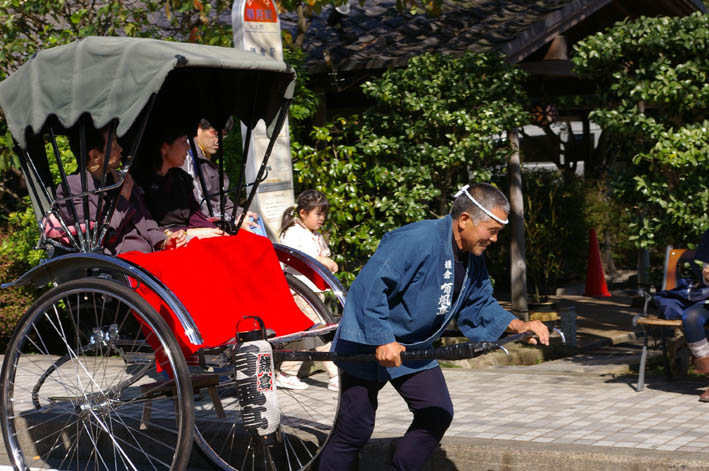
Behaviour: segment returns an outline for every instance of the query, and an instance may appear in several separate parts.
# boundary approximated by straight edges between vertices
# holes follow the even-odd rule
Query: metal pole
[[[226,219],[225,214],[225,197],[226,199],[224,188],[224,157],[222,132],[223,128],[217,129],[218,144],[217,157],[219,160],[218,171],[219,175],[219,205],[220,217],[223,221]]]
[[[497,341],[469,342],[422,350],[403,351],[400,355],[403,361],[412,360],[436,359],[443,360],[457,360],[473,358],[499,349],[507,352],[503,345],[510,343],[527,339],[535,335],[531,330],[526,332],[510,335]],[[294,361],[376,361],[375,353],[344,354],[335,352],[301,351],[273,350],[275,360]]]
[[[112,143],[117,125],[117,121],[113,120],[110,124],[107,129],[103,163],[101,177],[99,185],[97,189],[102,189],[106,184],[106,180],[108,172],[112,149]],[[102,230],[101,224],[103,223],[103,219],[101,217],[102,212],[105,211],[104,204],[107,197],[106,192],[99,192],[97,196],[98,198],[96,214],[96,219],[97,225],[93,235],[92,244],[95,247],[99,245],[98,237]],[[115,197],[118,198],[120,193],[120,188]]]

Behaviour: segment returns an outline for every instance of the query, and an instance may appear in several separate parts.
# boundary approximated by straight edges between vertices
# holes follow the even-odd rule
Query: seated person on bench
[[[118,194],[118,201],[109,223],[111,230],[104,244],[105,252],[113,255],[130,251],[150,252],[166,248],[183,246],[187,243],[185,231],[174,232],[168,237],[158,226],[144,205],[139,189],[135,185],[129,173]],[[87,151],[86,174],[87,191],[94,191],[99,187],[103,173],[104,155],[109,129],[96,130],[89,125],[86,134],[86,147]],[[68,226],[74,224],[74,213],[69,206],[72,201],[80,224],[85,220],[82,198],[76,197],[59,204],[59,209]],[[118,177],[115,170],[120,164],[122,149],[114,133],[112,139],[111,152],[105,184],[109,185],[116,181]],[[67,183],[71,195],[82,194],[81,176],[78,172],[67,177]],[[96,192],[88,195],[89,220],[95,223],[99,196]],[[81,156],[79,138],[75,133],[70,136],[70,146],[75,156]],[[63,185],[59,185],[56,193],[58,199],[70,196],[65,193]],[[102,208],[107,209],[111,198],[105,198]]]
[[[682,320],[683,328],[690,350],[695,358],[695,372],[709,376],[709,343],[706,335],[705,326],[709,318],[709,310],[704,301],[700,301],[685,309],[682,313]],[[709,285],[709,229],[703,235],[699,246],[696,252],[694,260],[702,263],[701,277],[702,281],[705,285]],[[709,402],[709,389],[700,396],[700,402]]]
[[[161,130],[154,141],[143,147],[144,151],[143,155],[139,155],[143,165],[141,170],[133,169],[138,173],[134,173],[145,194],[145,204],[161,229],[169,231],[185,230],[188,238],[207,238],[226,235],[224,231],[217,228],[202,212],[193,195],[192,177],[180,168],[184,163],[188,147],[186,133],[176,130]]]

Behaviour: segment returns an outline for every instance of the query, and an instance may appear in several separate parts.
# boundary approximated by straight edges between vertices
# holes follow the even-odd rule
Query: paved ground
[[[594,374],[573,373],[547,369],[546,365],[522,368],[503,367],[492,370],[447,370],[445,374],[456,409],[455,418],[447,435],[451,437],[515,440],[533,443],[569,443],[584,445],[652,449],[709,454],[709,404],[697,404],[697,398],[699,383],[686,381],[667,382],[654,380],[645,392],[637,393],[630,382],[630,378],[623,376],[617,378]],[[402,414],[394,413],[398,408],[401,412],[403,403],[390,387],[380,402],[382,413],[375,430],[379,435],[388,434],[396,435],[406,430],[408,419],[404,405]]]
[[[574,307],[579,315],[578,330],[579,353],[572,357],[524,367],[513,366],[478,369],[446,368],[445,373],[456,410],[455,418],[439,450],[427,467],[432,470],[518,470],[537,469],[572,470],[709,469],[709,404],[698,403],[698,396],[706,386],[704,378],[690,377],[668,382],[663,376],[648,376],[645,392],[635,393],[636,373],[629,373],[629,366],[638,363],[640,348],[630,321],[637,310],[629,307],[630,298],[622,296],[600,299],[566,296],[562,303]],[[391,387],[387,386],[380,395],[380,405],[375,435],[361,456],[359,469],[370,471],[386,469],[397,437],[404,433],[411,419],[405,404]],[[334,409],[337,400],[323,385],[312,379],[310,393],[321,394],[319,406],[322,410]],[[0,455],[0,463],[8,463],[6,455]]]

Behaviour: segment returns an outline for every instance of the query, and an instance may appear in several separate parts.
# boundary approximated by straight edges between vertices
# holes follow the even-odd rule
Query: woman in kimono
[[[343,371],[341,382],[340,413],[333,432],[321,455],[320,471],[347,469],[369,439],[374,427],[378,391],[388,382],[399,392],[414,415],[413,422],[399,443],[393,458],[393,469],[421,470],[452,421],[453,408],[443,375],[435,360],[402,361],[400,355],[404,351],[430,348],[441,335],[447,324],[454,319],[464,335],[472,341],[495,341],[506,331],[521,332],[532,330],[543,344],[548,345],[548,329],[539,321],[525,322],[501,308],[494,298],[483,256],[485,249],[497,240],[497,234],[508,222],[509,204],[505,195],[491,185],[476,184],[464,188],[457,194],[450,215],[437,220],[420,221],[397,229],[385,235],[375,253],[362,270],[350,288],[343,315],[333,342],[333,351],[346,354],[374,352],[378,362],[336,362]]]
[[[220,230],[201,212],[200,207],[193,195],[193,184],[192,177],[180,168],[184,164],[188,148],[187,137],[185,133],[177,130],[166,130],[159,134],[155,144],[149,147],[144,157],[149,165],[141,170],[136,175],[145,194],[145,204],[157,222],[161,229],[168,231],[185,230],[188,238],[207,238],[225,235],[224,231]]]

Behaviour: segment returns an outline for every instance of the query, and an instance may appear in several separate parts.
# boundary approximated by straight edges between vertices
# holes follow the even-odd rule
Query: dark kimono
[[[131,251],[152,252],[166,237],[162,230],[160,229],[143,203],[140,188],[134,184],[129,200],[119,194],[117,205],[109,223],[110,230],[108,236],[103,245],[106,253],[113,255]],[[81,194],[81,174],[72,174],[67,177],[67,181],[71,194]],[[88,195],[89,219],[95,222],[99,197],[96,193]],[[59,203],[59,209],[68,226],[74,224],[73,213],[70,209],[67,202]],[[72,199],[80,223],[84,223],[84,209],[81,197]],[[87,191],[94,191],[100,183],[87,170]],[[63,186],[59,185],[56,193],[58,199],[68,196],[64,192]],[[104,209],[108,203],[107,198],[103,205]],[[111,179],[110,175],[106,178]]]
[[[350,288],[342,317],[333,344],[333,351],[344,353],[373,352],[377,346],[396,341],[411,350],[428,349],[440,336],[447,325],[453,318],[464,335],[472,341],[493,341],[498,339],[515,317],[501,307],[495,299],[483,256],[465,253],[469,260],[459,295],[453,300],[453,290],[455,265],[452,244],[452,219],[450,215],[442,219],[421,221],[394,230],[384,236],[377,250],[364,267]],[[375,362],[335,362],[347,373],[363,379],[383,382],[401,376],[436,367],[436,360],[405,361],[401,367],[383,368]]]
[[[215,227],[200,210],[199,206],[193,195],[193,185],[191,176],[179,168],[172,168],[163,176],[153,173],[143,185],[146,206],[158,224],[163,229],[169,229],[173,231],[183,229],[205,227]]]

